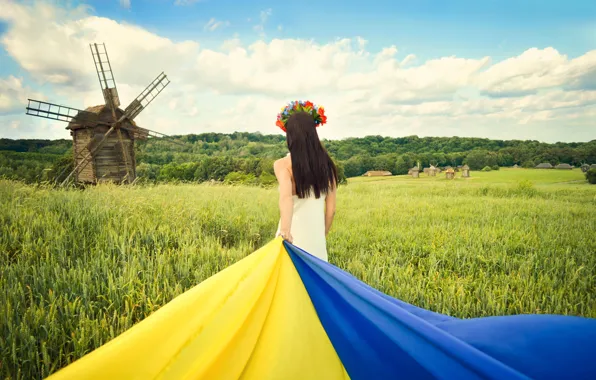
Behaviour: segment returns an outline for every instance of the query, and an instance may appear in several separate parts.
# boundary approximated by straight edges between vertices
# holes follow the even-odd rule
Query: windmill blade
[[[106,105],[110,107],[114,111],[120,104],[120,102],[113,73],[107,52],[105,44],[101,44],[93,43],[95,44],[90,44],[90,46],[96,70]],[[113,111],[114,119],[116,114]]]
[[[158,138],[162,138],[166,139],[171,142],[172,142],[181,146],[188,146],[188,144],[177,140],[172,137],[165,134],[144,128],[138,127],[139,126],[132,127],[128,127],[121,125],[120,127],[128,131],[132,132],[135,139],[140,140],[145,140],[149,137]]]
[[[98,115],[94,113],[56,104],[36,100],[28,99],[28,104],[26,108],[26,114],[54,120],[69,122],[73,121],[82,122],[87,122],[101,124],[106,124],[98,121]]]
[[[157,96],[170,82],[166,75],[162,71],[162,73],[158,75],[156,79],[142,91],[140,95],[134,100],[131,103],[125,110],[125,115],[128,119],[132,120],[156,98]]]

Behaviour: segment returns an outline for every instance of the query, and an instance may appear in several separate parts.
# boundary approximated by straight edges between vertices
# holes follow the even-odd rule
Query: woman
[[[336,167],[319,140],[316,128],[326,122],[323,107],[317,107],[311,102],[291,102],[278,116],[277,125],[286,132],[286,142],[290,152],[286,157],[276,161],[273,166],[279,185],[279,200],[280,218],[277,235],[307,252],[325,261],[328,260],[326,237],[331,227],[335,213],[336,199],[336,191],[338,180]]]

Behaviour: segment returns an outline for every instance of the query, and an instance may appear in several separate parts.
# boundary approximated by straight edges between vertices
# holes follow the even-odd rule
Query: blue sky
[[[463,57],[477,57],[499,53],[504,57],[520,53],[529,47],[553,47],[571,56],[578,56],[596,47],[596,1],[538,1],[534,0],[472,1],[400,1],[381,0],[365,2],[349,0],[341,1],[336,0],[322,1],[302,0],[298,3],[274,1],[203,0],[183,7],[166,0],[131,0],[131,9],[123,9],[117,1],[95,0],[84,2],[94,7],[96,14],[141,25],[174,39],[205,37],[211,39],[238,33],[248,39],[257,35],[251,28],[262,10],[272,9],[266,25],[269,38],[312,38],[320,42],[327,42],[337,38],[360,36],[370,41],[372,51],[393,44],[406,49],[415,49],[420,58],[430,58],[456,54]],[[214,36],[203,31],[201,26],[211,18],[230,21],[231,25]],[[276,31],[277,25],[282,25],[282,31]]]
[[[355,47],[358,37],[365,39],[370,60],[359,64],[368,65],[366,72],[378,70],[372,58],[384,48],[397,47],[393,63],[406,65],[404,58],[412,54],[416,56],[406,64],[420,67],[418,79],[412,79],[403,71],[395,71],[397,83],[409,82],[416,101],[429,97],[424,94],[432,85],[412,83],[417,80],[423,83],[428,61],[455,57],[478,61],[490,56],[490,63],[472,70],[475,75],[500,62],[519,57],[520,75],[528,77],[521,87],[531,85],[530,93],[543,94],[546,88],[559,90],[568,87],[565,80],[591,84],[593,72],[592,61],[581,57],[596,49],[596,1],[429,1],[317,1],[304,0],[299,2],[210,0],[181,0],[185,5],[178,4],[178,0],[78,0],[70,2],[70,9],[82,4],[91,6],[80,19],[95,16],[117,23],[122,28],[140,28],[151,35],[168,38],[174,45],[193,40],[203,50],[219,52],[225,40],[238,39],[245,49],[259,40],[269,45],[275,39],[313,40],[315,44],[332,46],[338,39],[351,38]],[[0,17],[0,39],[10,36],[13,41],[0,44],[0,79],[14,77],[20,80],[18,85],[32,92],[47,94],[48,98],[65,100],[74,94],[48,79],[55,72],[65,71],[56,60],[51,68],[39,69],[44,60],[31,64],[29,55],[21,51],[23,45],[29,43],[18,20]],[[405,103],[389,112],[400,120],[407,116],[410,127],[401,133],[438,134],[442,129],[420,127],[421,119],[436,116],[434,112],[425,111],[414,121],[416,110],[407,108]],[[536,117],[524,114],[532,124],[543,119],[543,128],[555,130],[561,109],[561,99],[575,98],[584,106],[586,97],[594,94],[576,91],[557,95],[558,112]],[[504,66],[494,69],[501,77],[480,80],[498,91],[515,86],[516,75],[509,75]],[[440,94],[455,86],[453,93],[482,93],[483,89],[477,89],[477,81],[468,78],[456,84],[446,83]],[[552,67],[550,72],[536,79],[526,65],[536,65],[535,73],[541,71],[541,62],[553,62],[564,58],[569,68]],[[587,115],[572,111],[564,114],[572,118],[569,123],[577,126],[579,139],[589,138],[588,125],[578,120]],[[243,102],[242,96],[232,96],[239,91],[222,91],[211,82],[209,90],[221,95],[220,102]],[[578,64],[584,71],[581,78],[572,77],[560,79],[560,71],[572,72]],[[195,99],[213,99],[213,94],[208,95],[204,82],[202,87],[197,83]],[[28,1],[1,0],[24,10],[36,3]],[[254,92],[249,94],[262,101],[276,97],[253,88]],[[109,34],[107,22],[93,30],[93,36]],[[53,34],[41,32],[38,43],[50,44]],[[441,119],[444,130],[458,131],[451,114],[452,125]],[[376,133],[400,135],[400,131],[393,131],[383,126]],[[19,125],[30,124],[25,134],[33,134],[36,126],[23,119]],[[222,25],[211,31],[205,26],[212,19]],[[67,2],[47,1],[50,7],[60,9]],[[486,137],[507,137],[506,133],[495,130]],[[352,135],[364,135],[367,131],[354,128],[349,129]],[[135,42],[151,51],[149,39]],[[427,67],[434,76],[441,64],[432,64]],[[456,64],[445,68],[453,71],[452,76],[462,71]],[[522,55],[530,49],[539,50],[531,58]],[[12,122],[9,116],[2,115],[0,105],[0,121]],[[552,132],[551,140],[566,136],[562,133]],[[476,133],[462,127],[461,135],[472,135]],[[58,24],[72,22],[65,17],[55,20]],[[14,128],[6,134],[19,136],[18,128]],[[118,82],[127,80],[115,69]],[[54,25],[42,29],[60,33]],[[222,124],[204,123],[214,130]],[[498,94],[494,93],[488,100],[495,102]],[[538,79],[544,79],[546,84],[535,85]],[[460,120],[457,124],[466,125],[468,120]],[[434,102],[433,107],[439,110],[442,106]],[[512,124],[510,133],[518,132]],[[374,93],[381,93],[378,89],[369,88]],[[89,33],[88,27],[78,33]],[[359,59],[354,55],[350,60],[355,62]],[[14,40],[23,40],[20,46]],[[558,54],[549,54],[553,48]],[[555,92],[548,99],[555,99]]]
[[[404,1],[378,0],[369,2],[364,6],[361,1],[347,0],[330,0],[324,1],[302,0],[298,3],[274,1],[203,0],[199,1],[187,0],[189,5],[175,5],[175,0],[131,0],[129,9],[122,7],[119,0],[75,0],[72,4],[86,4],[91,6],[95,15],[138,25],[174,40],[199,39],[206,46],[217,46],[225,38],[230,38],[237,34],[247,42],[257,38],[258,34],[253,28],[259,20],[261,11],[272,10],[265,24],[267,38],[295,38],[312,39],[322,43],[340,38],[360,36],[368,40],[370,49],[374,51],[393,44],[404,50],[413,50],[421,60],[452,55],[469,58],[477,58],[488,55],[497,60],[521,53],[529,47],[553,47],[573,58],[596,48],[596,1],[582,0],[563,1],[509,0],[470,1],[466,0],[449,1],[431,0]],[[212,18],[229,21],[231,25],[213,33],[203,30],[203,25]],[[0,74],[19,70],[4,51],[0,51]],[[6,30],[6,23],[0,22],[0,34]],[[280,24],[283,30],[276,30]]]

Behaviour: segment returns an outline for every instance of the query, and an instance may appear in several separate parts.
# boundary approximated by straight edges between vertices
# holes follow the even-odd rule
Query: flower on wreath
[[[277,114],[276,125],[286,133],[286,127],[288,118],[294,113],[299,112],[306,112],[310,114],[313,118],[315,122],[316,127],[325,124],[327,120],[325,113],[324,107],[315,105],[310,101],[304,101],[292,101],[285,106],[281,108],[281,112]]]

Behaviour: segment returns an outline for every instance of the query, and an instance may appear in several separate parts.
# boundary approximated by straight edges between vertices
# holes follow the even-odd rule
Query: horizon
[[[275,125],[276,112],[291,99],[307,99],[324,106],[330,121],[319,129],[320,139],[337,140],[375,136],[390,138],[411,137],[477,138],[510,141],[537,141],[543,143],[584,143],[596,140],[596,2],[577,0],[563,3],[531,0],[519,5],[514,1],[476,3],[469,0],[406,2],[381,1],[364,6],[357,2],[332,0],[324,4],[303,0],[300,8],[265,0],[236,4],[228,0],[109,0],[69,1],[70,5],[58,6],[55,1],[30,1],[0,0],[4,11],[0,16],[0,134],[3,138],[48,140],[70,139],[65,123],[24,115],[27,97],[81,109],[104,103],[88,44],[105,42],[123,109],[163,70],[171,83],[136,120],[140,126],[170,135],[247,132],[269,135],[283,134]],[[324,15],[321,22],[313,14]]]
[[[588,141],[562,141],[548,142],[535,139],[527,139],[523,140],[517,139],[496,139],[483,137],[461,136],[421,136],[415,135],[397,136],[368,135],[358,136],[359,137],[350,136],[339,138],[321,138],[321,141],[340,141],[350,139],[364,139],[368,137],[380,137],[384,139],[392,139],[414,137],[421,139],[428,138],[441,138],[448,139],[452,138],[469,139],[480,139],[494,141],[501,141],[508,142],[512,141],[529,142],[537,142],[543,144],[555,145],[558,144],[588,144],[596,141],[596,138]],[[226,132],[206,131],[208,132],[192,133],[177,135],[170,135],[167,137],[182,137],[192,135],[198,136],[204,134],[208,134],[212,133],[226,135],[228,136],[237,133],[248,133],[259,134],[263,136],[279,136],[279,134],[272,133],[250,132],[244,131]],[[71,136],[51,139],[37,138],[14,138],[0,137],[0,141],[1,139],[16,141],[56,141],[63,140],[69,142],[73,141],[72,140]]]

